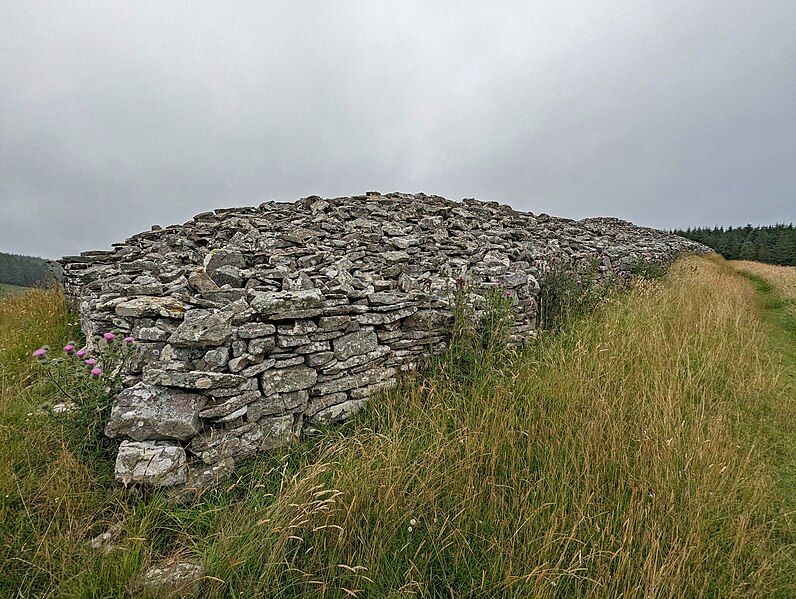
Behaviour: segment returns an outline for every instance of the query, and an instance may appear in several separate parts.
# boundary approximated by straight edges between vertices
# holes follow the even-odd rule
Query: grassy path
[[[789,557],[796,571],[796,267],[782,267],[747,261],[735,261],[728,263],[748,279],[755,287],[758,293],[757,306],[764,321],[769,325],[771,346],[776,350],[782,370],[780,383],[783,389],[783,401],[771,404],[769,412],[763,415],[760,421],[762,437],[768,440],[771,459],[778,473],[777,487],[784,522],[790,522],[783,528],[783,537],[792,547]]]
[[[704,258],[678,261],[664,281],[643,283],[626,295],[609,298],[595,313],[559,335],[544,335],[522,352],[480,356],[466,376],[446,361],[377,400],[351,422],[255,460],[238,470],[229,485],[178,508],[154,494],[142,499],[110,482],[105,468],[74,458],[57,423],[36,413],[55,391],[35,374],[29,351],[47,342],[56,349],[75,333],[74,322],[51,291],[0,300],[0,597],[129,597],[128,584],[136,575],[164,556],[189,555],[205,562],[207,578],[198,597],[360,597],[655,598],[796,597],[795,453],[796,415],[793,309],[790,274]],[[115,551],[105,554],[89,548],[86,541],[116,523],[123,529]]]

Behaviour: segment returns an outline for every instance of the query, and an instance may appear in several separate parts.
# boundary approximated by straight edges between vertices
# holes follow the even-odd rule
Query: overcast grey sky
[[[0,251],[56,257],[89,249],[102,249],[154,224],[182,223],[201,211],[311,195],[352,195],[370,190],[436,193],[454,199],[471,197],[508,203],[518,209],[570,217],[609,215],[660,228],[704,224],[765,224],[796,219],[796,0],[769,0],[444,2],[163,1],[59,1],[0,0]]]

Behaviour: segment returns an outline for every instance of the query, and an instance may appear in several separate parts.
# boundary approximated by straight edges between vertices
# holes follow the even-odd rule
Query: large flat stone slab
[[[297,312],[314,309],[322,308],[324,304],[324,297],[320,290],[316,289],[310,290],[291,291],[271,292],[257,292],[251,301],[251,307],[260,314],[266,315],[270,315],[282,312]]]
[[[149,385],[143,382],[139,383],[120,392],[113,403],[110,418],[105,428],[105,434],[109,437],[125,436],[137,441],[152,440],[188,440],[200,432],[201,428],[199,413],[207,401],[206,397],[198,394]]]
[[[230,323],[234,315],[231,311],[224,312],[220,311],[214,312],[203,310],[194,310],[185,314],[184,319],[167,341],[175,347],[195,347],[218,346],[222,345],[229,341],[235,331]]]
[[[124,484],[142,484],[159,487],[168,487],[185,483],[188,471],[185,451],[179,444],[166,441],[123,441],[119,448],[115,466],[115,479]]]

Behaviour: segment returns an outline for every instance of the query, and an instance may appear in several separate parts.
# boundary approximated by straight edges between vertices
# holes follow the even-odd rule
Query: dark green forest
[[[32,287],[47,282],[51,277],[46,263],[42,258],[28,256],[4,253],[0,252],[0,284],[6,284],[27,287]]]
[[[689,228],[685,230],[673,230],[674,233],[709,246],[726,259],[753,260],[777,265],[796,266],[796,229],[793,224],[778,224],[773,226],[754,227],[750,225],[734,228],[715,227],[711,228],[707,227]]]

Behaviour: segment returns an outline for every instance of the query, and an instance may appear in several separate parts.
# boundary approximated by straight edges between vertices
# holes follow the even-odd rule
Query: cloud
[[[796,220],[796,121],[792,118],[796,65],[792,44],[796,5],[789,2],[707,2],[399,3],[395,6],[371,2],[107,3],[5,3],[0,33],[0,250],[54,256],[107,246],[153,224],[183,222],[198,212],[218,207],[255,204],[268,199],[291,200],[308,194],[345,195],[371,190],[427,191],[453,198],[476,197],[510,203],[517,208],[566,216],[613,215],[658,227]]]

